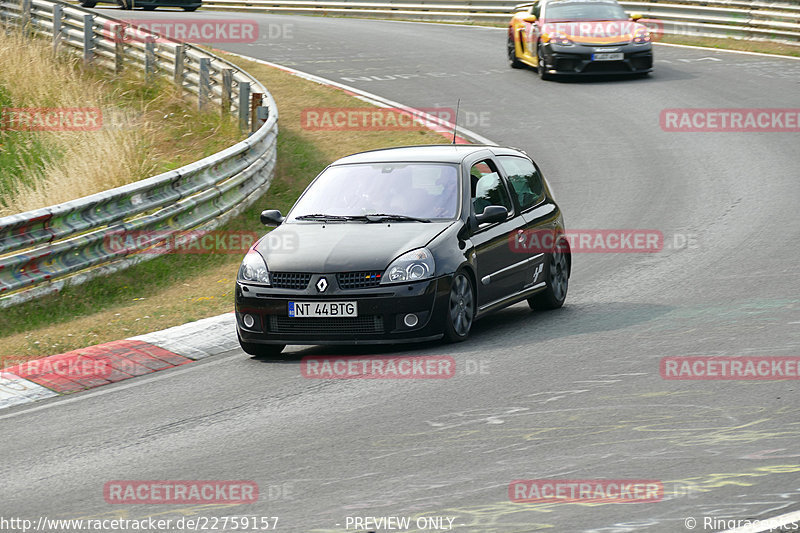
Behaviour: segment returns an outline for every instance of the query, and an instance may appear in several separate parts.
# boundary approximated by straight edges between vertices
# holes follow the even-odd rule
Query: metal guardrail
[[[82,53],[85,61],[116,71],[134,67],[141,68],[145,76],[168,75],[185,90],[197,95],[199,107],[217,103],[224,112],[237,112],[242,126],[255,130],[247,139],[223,151],[186,166],[131,184],[61,204],[24,213],[0,218],[0,308],[61,289],[65,283],[79,283],[96,276],[114,272],[155,255],[136,253],[149,244],[156,245],[167,235],[188,230],[208,230],[220,225],[243,210],[267,190],[274,175],[278,114],[274,99],[258,80],[224,59],[194,46],[140,31],[145,40],[119,40],[118,24],[130,24],[75,6],[48,0],[0,0],[0,29],[12,27],[52,37],[54,48],[69,47]],[[138,246],[125,249],[109,245],[112,235],[121,243],[135,232]],[[266,106],[268,118],[259,128],[252,102]]]
[[[680,0],[656,1],[624,1],[620,4],[630,13],[637,12],[648,18],[642,21],[657,32],[670,35],[761,40],[800,45],[800,3],[727,0],[684,1]],[[203,8],[296,14],[312,14],[370,16],[428,21],[480,23],[508,23],[513,6],[519,2],[504,0],[398,0],[379,1],[359,0],[203,0]]]

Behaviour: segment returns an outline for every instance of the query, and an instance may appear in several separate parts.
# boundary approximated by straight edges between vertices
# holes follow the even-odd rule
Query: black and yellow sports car
[[[511,66],[517,69],[527,65],[537,69],[542,79],[547,79],[557,74],[646,74],[652,71],[653,57],[650,30],[638,21],[642,15],[634,14],[629,17],[616,0],[540,0],[536,2],[516,6],[508,28],[507,53]]]

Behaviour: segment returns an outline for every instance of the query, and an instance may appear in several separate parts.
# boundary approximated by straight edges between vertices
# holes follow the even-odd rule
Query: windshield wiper
[[[363,220],[364,216],[338,215],[317,213],[313,214],[302,215],[295,217],[298,220],[339,220],[343,221],[352,220]]]
[[[386,220],[413,221],[427,223],[432,222],[428,219],[396,214],[377,213],[375,214],[369,214],[365,215],[366,220],[370,222],[380,222]]]

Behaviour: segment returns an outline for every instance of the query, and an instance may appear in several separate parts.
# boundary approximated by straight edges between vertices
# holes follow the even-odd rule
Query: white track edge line
[[[394,107],[424,117],[433,123],[437,123],[452,130],[455,125],[439,118],[411,107],[382,97],[360,89],[312,74],[271,62],[236,53],[220,50],[223,52],[247,60],[282,70],[299,77],[320,84],[334,87],[351,92],[361,97],[362,100],[380,107]],[[491,145],[497,145],[497,143],[469,129],[458,127],[456,131],[460,135],[480,144]]]

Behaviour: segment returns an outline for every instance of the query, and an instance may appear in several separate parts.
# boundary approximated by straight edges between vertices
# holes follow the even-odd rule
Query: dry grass
[[[0,215],[11,214],[66,201],[127,183],[139,179],[154,167],[139,155],[145,134],[142,128],[120,127],[81,132],[28,132],[15,134],[38,139],[49,155],[40,159],[40,164],[27,163],[22,165],[23,173],[15,183],[7,183],[7,189],[0,202]],[[54,57],[51,48],[38,40],[24,39],[17,34],[7,35],[3,31],[0,35],[0,82],[14,107],[47,107],[51,108],[74,107],[106,108],[108,85],[81,72],[72,58]]]
[[[0,145],[13,142],[16,150],[23,152],[12,172],[0,170],[0,216],[52,205],[127,184],[199,159],[234,144],[243,137],[233,119],[221,119],[217,112],[200,114],[178,89],[165,79],[149,84],[133,74],[109,76],[106,71],[83,67],[80,59],[66,53],[55,57],[49,42],[0,32],[0,89],[8,107],[97,108],[102,111],[102,128],[96,131],[28,132],[0,132]]]
[[[160,257],[114,276],[75,287],[62,294],[4,310],[0,315],[0,356],[37,356],[59,353],[91,345],[129,337],[232,311],[234,281],[241,255],[207,256],[182,256]],[[390,132],[386,131],[354,132],[307,131],[301,128],[300,113],[304,107],[368,107],[365,103],[338,90],[307,81],[276,69],[231,57],[232,61],[242,66],[261,81],[275,97],[280,113],[276,177],[266,196],[242,216],[232,221],[226,228],[263,232],[256,213],[268,207],[286,210],[315,175],[333,159],[361,150],[400,145],[445,143],[448,139],[428,131]]]

